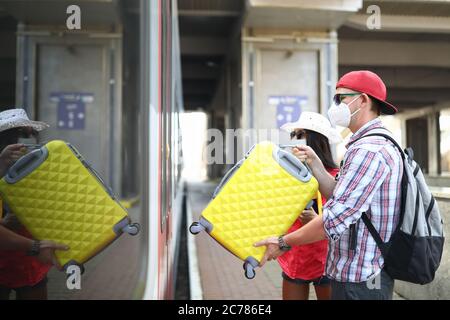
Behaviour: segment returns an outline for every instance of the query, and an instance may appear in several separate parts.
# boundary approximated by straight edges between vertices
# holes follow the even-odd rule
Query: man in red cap
[[[323,215],[317,217],[302,228],[292,233],[266,239],[256,243],[255,246],[267,246],[266,254],[261,262],[261,266],[268,260],[275,259],[292,246],[305,244],[329,238],[329,252],[326,270],[326,274],[332,281],[332,299],[392,299],[394,281],[384,269],[384,260],[376,243],[361,219],[363,212],[367,215],[384,242],[388,241],[398,222],[400,209],[401,181],[403,171],[401,155],[391,142],[380,136],[365,136],[376,132],[389,134],[379,118],[380,114],[395,114],[398,109],[386,101],[386,87],[380,77],[372,72],[364,70],[350,72],[341,77],[336,86],[336,93],[328,113],[330,120],[333,124],[349,128],[353,134],[347,146],[347,151],[341,164],[340,172],[336,178],[329,175],[313,150],[307,146],[298,146],[294,152],[299,159],[308,163],[319,183],[321,192],[325,198],[329,199],[323,209]]]

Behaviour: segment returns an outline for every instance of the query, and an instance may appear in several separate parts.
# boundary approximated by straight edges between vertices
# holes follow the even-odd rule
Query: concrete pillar
[[[440,140],[439,117],[439,112],[434,112],[429,114],[427,118],[428,124],[428,132],[427,137],[428,141],[429,161],[429,175],[432,176],[439,175],[441,170],[440,167]]]

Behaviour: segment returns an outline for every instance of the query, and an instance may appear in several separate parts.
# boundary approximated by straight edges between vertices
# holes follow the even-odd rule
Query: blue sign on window
[[[295,95],[284,96],[278,95],[280,96],[269,96],[269,104],[276,106],[277,110],[276,109],[277,128],[279,128],[283,125],[287,123],[296,121],[299,119],[301,111],[301,107],[307,103],[308,99],[306,96],[293,96]]]
[[[81,130],[85,129],[86,111],[86,103],[93,103],[93,94],[89,93],[63,93],[60,92],[56,93],[52,93],[50,97],[50,101],[57,103],[57,125],[58,129],[67,130]]]

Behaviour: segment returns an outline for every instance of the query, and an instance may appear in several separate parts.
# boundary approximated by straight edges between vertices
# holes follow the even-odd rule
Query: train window
[[[25,0],[21,1],[0,1],[0,38],[2,45],[0,52],[0,68],[2,72],[0,84],[0,108],[23,107],[29,118],[47,123],[49,127],[39,133],[39,141],[62,140],[74,146],[98,174],[126,210],[120,212],[123,218],[128,215],[132,221],[140,223],[140,232],[135,237],[125,232],[115,241],[105,244],[110,237],[97,244],[96,237],[91,237],[98,216],[89,212],[81,214],[82,208],[69,217],[71,223],[62,221],[51,227],[58,231],[48,237],[56,241],[62,235],[72,234],[59,241],[69,245],[75,253],[86,248],[95,248],[95,252],[87,251],[82,277],[70,277],[78,284],[70,286],[67,273],[53,268],[46,274],[49,280],[45,287],[48,299],[130,299],[142,296],[142,282],[149,278],[145,272],[150,258],[149,235],[158,233],[158,211],[149,203],[158,181],[150,181],[149,176],[155,177],[157,163],[152,158],[158,154],[154,141],[149,142],[149,129],[157,117],[150,114],[150,105],[157,107],[158,83],[152,78],[157,72],[159,21],[163,17],[165,51],[160,53],[164,60],[162,74],[171,74],[171,1],[161,0],[92,1],[74,0],[69,2],[81,10],[80,29],[71,29],[66,25],[77,12],[65,15],[70,4],[66,1],[46,1]],[[25,279],[45,276],[46,268],[19,257],[9,259],[8,255],[0,255],[0,274],[9,279],[24,279],[24,286],[33,286]],[[171,78],[165,75],[161,92],[164,121],[160,123],[170,131]],[[69,187],[72,197],[72,207],[90,206],[92,194],[85,195],[81,187]],[[59,190],[50,184],[45,189],[55,208],[61,208],[55,195]],[[171,168],[163,165],[162,190],[166,190],[165,182],[171,174]],[[68,175],[67,185],[74,182],[73,172]],[[35,298],[45,298],[40,287]],[[28,271],[25,276],[17,266],[22,266]],[[165,131],[161,136],[166,140],[171,138]],[[164,7],[164,16],[158,9],[160,5]],[[103,220],[117,222],[119,217]],[[111,222],[109,233],[117,226]],[[123,229],[132,233],[138,228]],[[105,192],[102,196],[108,201],[109,195]],[[166,158],[171,155],[164,152],[164,165]],[[41,229],[37,224],[32,230]],[[111,212],[104,210],[105,217]],[[78,256],[69,256],[75,260]]]
[[[180,126],[179,119],[178,115],[180,114],[180,109],[179,100],[177,99],[179,87],[179,85],[175,82],[174,95],[174,104],[175,108],[173,113],[172,124],[172,131],[173,135],[171,141],[172,139],[172,187],[173,199],[176,198],[179,185],[180,181],[180,170],[179,166],[181,162],[181,148],[180,150],[181,143]]]
[[[161,177],[160,198],[161,203],[160,214],[161,232],[163,232],[166,220],[165,211],[166,213],[166,193],[165,182],[167,176],[165,162],[166,164],[166,147],[165,130],[166,108],[167,98],[165,94],[167,84],[165,80],[167,73],[167,30],[165,13],[166,11],[166,1],[161,1],[161,21],[160,25],[161,31],[160,48],[160,67],[161,71],[159,80],[161,84],[160,99],[160,108],[161,112],[160,114],[161,132],[162,134],[160,138],[161,155],[160,162]]]
[[[167,99],[166,104],[166,138],[165,136],[166,142],[166,178],[165,182],[166,188],[166,201],[167,205],[166,212],[166,220],[172,209],[172,178],[173,174],[172,169],[172,131],[173,93],[174,91],[172,73],[173,56],[172,45],[172,5],[171,1],[166,1],[166,9],[165,13],[167,30],[167,68],[165,76],[166,88],[166,95]]]
[[[165,291],[172,289],[162,280],[176,278],[168,273],[177,271],[170,264],[175,254],[177,232],[172,230],[179,224],[171,223],[171,217],[176,215],[179,208],[174,206],[176,197],[184,193],[176,191],[180,180],[179,112],[182,108],[177,19],[177,0],[140,0],[96,1],[74,0],[70,2],[81,10],[80,29],[68,28],[66,24],[75,13],[65,15],[68,4],[64,1],[38,1],[34,0],[0,1],[0,38],[2,45],[0,55],[5,62],[0,83],[0,110],[22,105],[30,119],[47,122],[50,126],[40,133],[39,141],[62,140],[72,144],[92,166],[125,209],[121,214],[142,225],[137,236],[125,233],[84,264],[85,272],[81,278],[81,291],[67,287],[67,273],[52,269],[48,274],[47,295],[49,299],[130,299],[143,296],[145,290],[153,298],[165,297]],[[69,230],[77,236],[68,244],[71,248],[93,238],[87,235],[93,230],[84,226],[94,217],[82,217],[82,223],[59,223],[60,234],[67,234],[66,227],[79,228],[81,224],[86,229]],[[92,195],[75,195],[77,206]],[[0,266],[7,265],[11,260],[0,257]],[[9,273],[4,275],[12,279],[24,276]],[[27,270],[42,272],[31,266],[26,265]],[[71,188],[71,192],[78,193],[80,188]],[[13,263],[27,263],[22,258]],[[128,229],[132,234],[138,227]],[[0,267],[0,273],[7,269]]]
[[[161,168],[161,232],[163,232],[166,224],[167,218],[171,208],[171,200],[172,196],[171,191],[172,187],[171,178],[171,128],[172,98],[173,90],[171,73],[172,71],[172,47],[171,26],[172,22],[171,15],[172,10],[170,1],[161,1],[161,56],[161,90],[160,94],[161,98],[161,133]]]
[[[175,136],[179,139],[177,139],[177,164],[176,162],[177,170],[177,184],[181,184],[182,168],[183,159],[182,142],[181,126],[180,119],[180,115],[181,115],[183,111],[181,107],[180,102],[179,103],[177,99],[177,111],[179,116],[176,119],[177,135]],[[181,95],[181,92],[177,93]]]

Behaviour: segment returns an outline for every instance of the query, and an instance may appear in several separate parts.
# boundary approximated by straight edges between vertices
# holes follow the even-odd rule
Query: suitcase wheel
[[[197,222],[193,222],[189,228],[190,233],[194,235],[195,235],[206,229],[203,226]]]
[[[243,264],[244,272],[246,278],[248,279],[252,279],[254,278],[256,274],[254,268],[251,264],[246,262],[246,263]]]
[[[122,230],[123,232],[128,233],[128,234],[133,236],[137,235],[140,231],[140,224],[138,223],[131,223],[133,224],[126,225]]]

